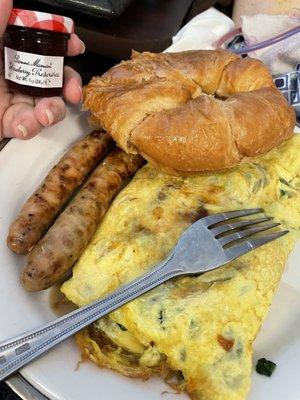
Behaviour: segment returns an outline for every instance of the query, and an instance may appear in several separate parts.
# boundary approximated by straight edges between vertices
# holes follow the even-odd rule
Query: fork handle
[[[145,275],[121,287],[116,291],[105,297],[42,326],[5,342],[0,343],[0,381],[15,372],[28,363],[88,325],[160,284],[183,272],[169,267],[172,255],[165,262],[157,266]]]

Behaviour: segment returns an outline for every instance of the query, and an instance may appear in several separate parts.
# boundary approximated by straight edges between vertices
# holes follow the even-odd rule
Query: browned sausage
[[[91,238],[95,232],[98,224],[108,208],[112,200],[126,182],[145,161],[138,155],[128,155],[119,149],[115,149],[95,170],[86,183],[69,205],[61,214],[46,234],[42,239],[27,256],[27,263],[24,268],[21,275],[21,280],[24,287],[30,291],[39,291],[50,287],[65,276],[86,247]]]
[[[10,226],[7,240],[7,244],[10,249],[16,253],[21,254],[26,254],[40,240],[64,205],[70,198],[74,192],[81,184],[84,179],[93,168],[113,147],[113,143],[109,136],[103,132],[95,131],[73,145],[70,149],[52,169],[38,188],[29,198],[23,206],[18,217]]]

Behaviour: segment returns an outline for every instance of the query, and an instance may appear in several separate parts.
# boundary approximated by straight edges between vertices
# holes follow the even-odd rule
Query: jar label
[[[63,75],[64,57],[60,56],[47,56],[31,53],[19,51],[6,47],[4,48],[5,70],[5,79],[12,81],[21,85],[44,88],[61,88],[63,85]]]

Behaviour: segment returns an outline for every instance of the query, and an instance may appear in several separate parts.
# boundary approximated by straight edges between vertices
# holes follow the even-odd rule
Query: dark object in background
[[[271,361],[264,359],[266,358],[262,358],[257,361],[256,370],[256,372],[262,375],[269,377],[272,375],[276,367],[276,364]]]
[[[288,71],[284,73],[275,75],[274,80],[276,86],[283,94],[289,103],[294,107],[296,115],[296,124],[300,129],[300,62],[296,67],[294,71]]]
[[[213,6],[222,12],[230,17],[231,17],[233,8],[233,0],[194,0],[187,15],[186,20],[184,23],[188,22],[189,20],[200,13],[204,12],[204,11]]]
[[[171,44],[172,38],[182,26],[197,14],[215,5],[225,8],[222,4],[231,0],[125,0],[128,6],[124,8],[124,0],[47,0],[14,0],[15,7],[35,9],[42,11],[63,14],[71,17],[75,20],[76,31],[86,44],[87,50],[100,55],[118,60],[130,57],[132,50],[158,52],[163,50]],[[123,9],[119,17],[112,20],[103,17],[102,11],[104,2],[110,3]],[[70,3],[79,5],[70,9]],[[92,3],[96,6],[87,10]],[[227,6],[229,14],[231,7]]]
[[[8,388],[8,387],[4,382],[0,382],[0,400],[20,400],[18,396],[12,392],[10,388]]]
[[[38,0],[37,2],[46,4],[52,6],[58,7],[75,12],[76,12],[94,17],[113,19],[119,17],[132,0],[62,0]]]
[[[100,75],[116,63],[123,59],[129,58],[133,49],[140,51],[147,51],[158,52],[163,50],[171,44],[172,38],[183,25],[187,22],[186,18],[194,2],[199,0],[132,0],[120,17],[114,20],[110,20],[87,16],[77,8],[77,13],[64,8],[65,0],[14,0],[15,7],[38,10],[43,12],[58,13],[74,18],[76,32],[85,43],[87,50],[84,55],[69,59],[65,62],[81,74],[84,84],[88,82],[92,76]],[[206,8],[214,4],[215,0],[205,0]],[[43,1],[59,3],[59,7],[51,5]]]

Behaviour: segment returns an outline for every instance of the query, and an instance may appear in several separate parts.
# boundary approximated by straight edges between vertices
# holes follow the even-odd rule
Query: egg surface
[[[169,383],[186,392],[195,400],[244,400],[250,388],[250,378],[252,366],[252,344],[266,315],[279,282],[288,256],[299,236],[300,224],[300,134],[265,155],[225,172],[186,177],[169,176],[146,164],[114,201],[89,245],[74,268],[72,278],[63,285],[62,292],[73,302],[80,306],[87,304],[139,276],[167,256],[184,230],[197,219],[209,214],[245,208],[259,207],[289,230],[289,234],[250,253],[218,269],[199,276],[177,278],[163,284],[98,321],[87,329],[77,335],[77,342],[85,356],[100,366],[116,370],[127,376],[146,378],[157,372]]]

